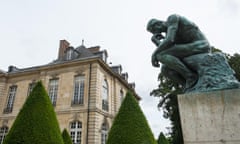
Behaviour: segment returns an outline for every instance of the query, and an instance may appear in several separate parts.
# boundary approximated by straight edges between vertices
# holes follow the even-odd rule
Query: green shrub
[[[58,122],[51,102],[50,101],[49,97],[41,82],[37,82],[37,83],[33,90],[30,94],[19,113],[10,130],[3,143],[4,144],[64,144],[61,136],[61,132],[59,128]]]
[[[166,138],[162,132],[161,132],[158,138],[158,139],[157,143],[160,144],[169,144],[168,140]]]
[[[112,126],[109,133],[108,137],[107,144],[156,144],[156,140],[155,140],[150,128],[144,115],[141,109],[136,100],[130,92],[128,92],[120,108],[118,113],[115,118]]]
[[[64,129],[62,133],[62,137],[64,142],[64,144],[72,144],[72,141],[70,136],[66,129]]]

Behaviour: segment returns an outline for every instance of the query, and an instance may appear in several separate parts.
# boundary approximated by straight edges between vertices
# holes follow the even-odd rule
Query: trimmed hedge
[[[166,138],[162,132],[161,132],[158,138],[158,139],[157,143],[160,144],[169,144],[169,142]]]
[[[64,142],[64,144],[72,144],[72,141],[70,136],[66,129],[64,129],[62,133],[62,137]]]
[[[63,140],[61,136],[61,132],[58,123],[52,104],[50,101],[49,97],[41,82],[37,82],[36,85],[33,90],[30,94],[19,113],[10,130],[3,143],[4,144],[64,144]]]
[[[118,113],[115,118],[112,126],[109,133],[108,137],[107,144],[157,144],[145,117],[139,105],[136,100],[130,92],[127,92],[126,96],[120,108]]]

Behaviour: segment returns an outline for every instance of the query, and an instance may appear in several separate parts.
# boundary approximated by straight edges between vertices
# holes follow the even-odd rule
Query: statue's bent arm
[[[167,30],[166,34],[166,38],[159,44],[157,49],[156,52],[156,53],[166,50],[168,48],[174,43],[176,34],[178,29],[179,17],[178,15],[172,15],[170,16],[169,16],[166,22]]]

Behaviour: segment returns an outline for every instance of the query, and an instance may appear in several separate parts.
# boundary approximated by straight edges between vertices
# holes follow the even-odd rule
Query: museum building
[[[48,93],[55,110],[61,131],[65,128],[68,130],[74,144],[105,144],[108,133],[113,121],[114,116],[116,115],[127,91],[131,90],[138,101],[141,99],[135,91],[135,83],[128,83],[128,73],[123,73],[121,65],[112,66],[107,63],[108,54],[106,50],[100,50],[99,46],[90,47],[88,48],[83,45],[75,48],[71,46],[69,42],[65,40],[60,40],[60,44],[57,59],[45,65],[35,66],[28,68],[19,68],[10,65],[7,72],[0,70],[0,144],[2,144],[4,138],[11,127],[18,113],[37,81],[41,80]]]

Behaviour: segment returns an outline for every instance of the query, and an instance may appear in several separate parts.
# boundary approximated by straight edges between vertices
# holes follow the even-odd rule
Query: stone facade
[[[104,132],[106,132],[110,129],[114,117],[118,111],[121,104],[122,96],[124,96],[128,90],[133,90],[136,99],[140,100],[140,98],[125,78],[119,73],[114,72],[111,68],[101,56],[101,51],[97,50],[97,56],[93,52],[91,56],[91,49],[85,48],[83,45],[75,49],[81,51],[81,56],[77,56],[73,59],[63,60],[64,55],[61,50],[62,46],[60,42],[60,54],[61,58],[51,63],[46,65],[22,69],[11,66],[8,72],[0,71],[0,128],[10,128],[19,111],[23,105],[29,92],[29,88],[30,84],[40,80],[42,81],[47,91],[49,91],[49,81],[53,79],[58,79],[57,88],[57,95],[55,109],[61,130],[65,128],[67,129],[74,140],[75,144],[102,144],[101,141],[104,141]],[[75,86],[74,80],[76,76],[82,76],[84,81],[81,91],[83,92],[83,101],[79,104],[74,104]],[[107,109],[103,109],[103,92],[104,94],[103,82],[107,82]],[[80,122],[81,126],[75,128],[71,127],[71,123]],[[10,95],[12,86],[16,86],[15,94]],[[0,133],[0,144],[2,139]],[[65,48],[64,54],[68,48]],[[80,135],[76,133],[80,131]],[[107,127],[104,130],[103,126]],[[67,42],[63,40],[62,42]],[[86,57],[81,57],[83,55]]]

